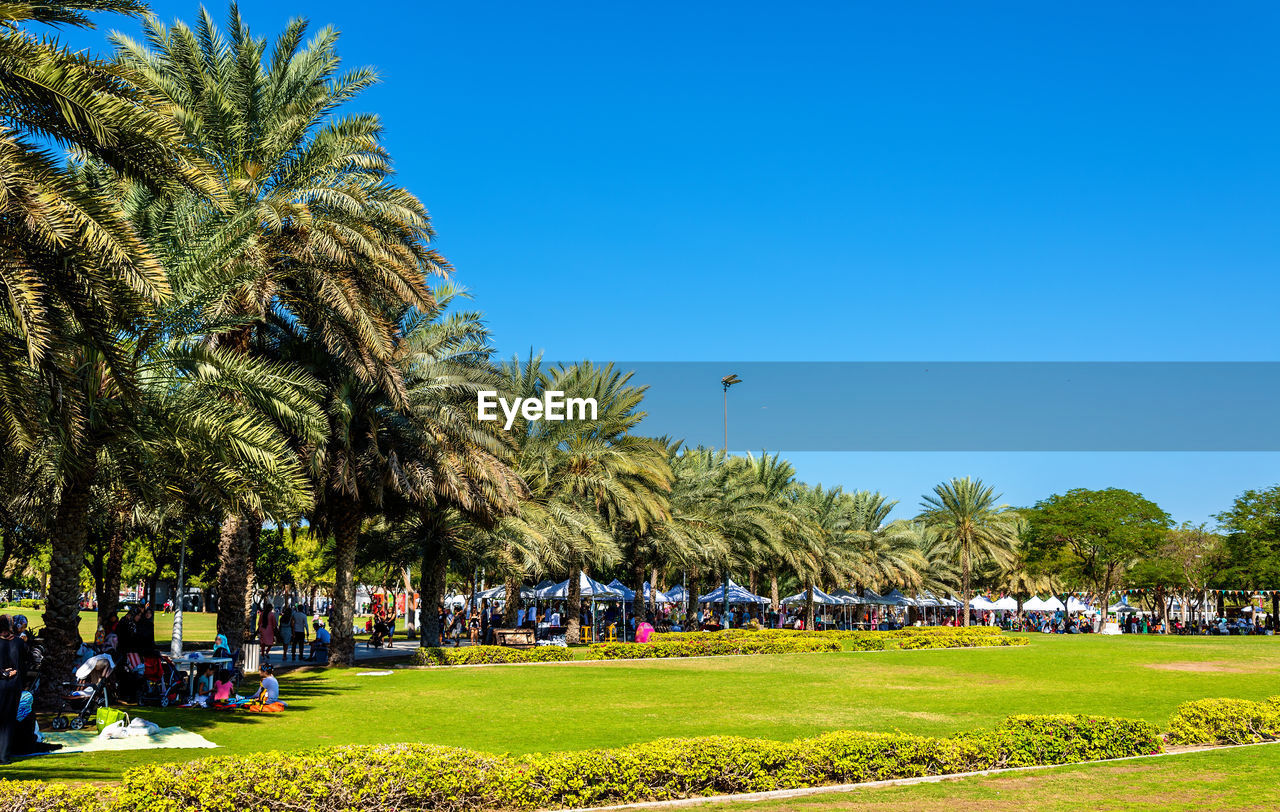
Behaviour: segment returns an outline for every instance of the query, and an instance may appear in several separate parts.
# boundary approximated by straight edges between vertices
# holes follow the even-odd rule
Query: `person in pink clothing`
[[[267,602],[261,613],[259,623],[259,630],[261,650],[261,655],[264,662],[268,659],[271,648],[275,645],[276,631],[276,621],[274,609],[271,604]]]
[[[645,622],[640,623],[636,630],[635,640],[639,643],[647,643],[651,634],[654,632],[654,628],[649,622],[645,621]]]

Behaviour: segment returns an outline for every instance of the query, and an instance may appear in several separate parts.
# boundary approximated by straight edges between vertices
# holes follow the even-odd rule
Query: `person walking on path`
[[[263,663],[269,659],[271,648],[275,645],[276,635],[276,616],[271,603],[265,602],[259,618],[258,629]]]
[[[277,621],[282,650],[282,663],[289,659],[294,626],[293,625],[293,610],[287,602],[281,608]]]
[[[291,653],[293,662],[305,658],[305,646],[308,634],[307,615],[300,605],[294,611],[292,615],[292,646]]]

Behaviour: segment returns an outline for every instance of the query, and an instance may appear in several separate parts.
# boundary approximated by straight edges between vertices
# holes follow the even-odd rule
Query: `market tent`
[[[1017,611],[1017,600],[1011,596],[1005,596],[995,601],[993,605],[996,610],[1005,611]]]
[[[728,604],[760,604],[769,603],[770,599],[755,595],[729,579],[728,584]],[[698,603],[725,603],[725,586],[721,585],[705,595],[698,597]]]
[[[671,603],[674,601],[669,596],[658,590],[651,587],[650,583],[646,581],[643,588],[646,602],[659,603]]]
[[[1069,596],[1066,607],[1068,612],[1085,612],[1092,611],[1092,608],[1079,600],[1074,596]]]
[[[1043,602],[1045,611],[1065,611],[1066,606],[1055,596],[1051,596]]]
[[[867,604],[887,606],[888,605],[893,605],[892,601],[887,600],[869,588],[865,588],[861,598],[862,603]]]
[[[907,597],[896,588],[882,597],[893,606],[914,606],[915,602],[911,599]]]
[[[684,586],[678,585],[666,592],[666,596],[671,603],[685,603],[687,599],[688,594]]]
[[[970,600],[969,604],[970,608],[978,610],[993,610],[997,607],[992,602],[984,596],[979,595]]]
[[[1023,609],[1027,611],[1047,611],[1047,603],[1037,596],[1033,596],[1023,603]]]
[[[813,593],[814,603],[824,605],[844,605],[844,600],[826,593],[814,586]],[[806,599],[806,592],[803,591],[783,599],[781,602],[785,604],[805,603]]]
[[[601,583],[592,579],[584,573],[580,573],[580,592],[582,598],[610,600],[617,600],[623,598],[620,593]],[[541,597],[545,599],[560,600],[567,600],[569,581],[566,579],[547,591]]]
[[[1127,598],[1122,598],[1121,601],[1108,607],[1108,611],[1115,614],[1124,613],[1136,613],[1141,611],[1127,603]]]
[[[924,591],[914,599],[917,606],[923,608],[936,608],[944,605],[928,591]]]
[[[635,591],[628,588],[617,579],[616,578],[608,584],[608,588],[620,593],[625,600],[629,601],[633,601],[635,597]]]
[[[481,591],[476,594],[476,598],[483,600],[505,599],[505,585],[500,585]]]
[[[830,593],[831,597],[839,598],[841,602],[850,605],[856,605],[864,602],[858,596],[846,589],[840,589]]]

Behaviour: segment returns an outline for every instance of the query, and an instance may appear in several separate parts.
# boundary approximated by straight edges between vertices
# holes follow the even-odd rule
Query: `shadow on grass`
[[[280,677],[280,696],[289,705],[282,713],[257,713],[241,709],[221,710],[194,708],[143,706],[124,704],[115,705],[134,718],[143,718],[162,727],[176,726],[201,735],[217,744],[216,730],[251,729],[269,725],[283,717],[320,711],[320,701],[325,697],[360,690],[358,685],[339,685],[327,677],[328,669],[309,667],[290,671]],[[158,748],[152,750],[102,751],[91,753],[54,753],[39,756],[17,757],[12,765],[0,768],[0,779],[19,780],[40,780],[53,779],[95,782],[113,782],[119,780],[122,771],[135,764],[132,755],[164,753],[163,761],[181,762],[221,755],[226,751],[191,748]],[[259,681],[246,679],[241,685],[240,694],[252,696],[259,688]],[[53,715],[39,714],[38,720],[43,730],[47,730]],[[124,756],[129,763],[123,767],[112,755]]]

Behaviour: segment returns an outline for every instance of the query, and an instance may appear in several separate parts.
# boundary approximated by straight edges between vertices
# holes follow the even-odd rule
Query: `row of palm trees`
[[[140,532],[164,533],[203,522],[218,525],[218,630],[237,646],[245,629],[263,526],[305,523],[333,540],[335,574],[334,662],[351,661],[356,567],[364,539],[417,557],[424,607],[435,606],[450,560],[482,561],[509,579],[514,612],[521,578],[551,571],[576,579],[582,570],[624,564],[638,581],[666,567],[705,574],[747,570],[752,580],[797,577],[807,587],[837,583],[923,587],[950,583],[958,559],[966,591],[974,561],[1004,562],[1013,548],[1013,519],[981,485],[962,480],[942,487],[919,521],[887,522],[893,504],[876,494],[804,486],[778,456],[738,457],[639,434],[644,390],[624,371],[587,362],[549,367],[537,356],[497,363],[480,313],[464,308],[421,201],[396,184],[377,115],[347,112],[347,105],[378,79],[369,69],[343,70],[332,28],[313,34],[295,20],[271,43],[250,33],[233,4],[223,30],[202,9],[193,27],[144,17],[141,41],[115,34],[110,62],[71,52],[27,29],[34,24],[88,26],[87,12],[145,13],[137,0],[16,1],[0,7],[0,360],[4,506],[8,527],[38,528],[52,549],[46,616],[50,673],[66,673],[75,645],[86,548],[91,535],[106,542],[101,614],[113,611],[125,541]],[[519,423],[510,432],[476,418],[476,392],[493,389],[524,398],[552,389],[597,399],[597,421]]]

